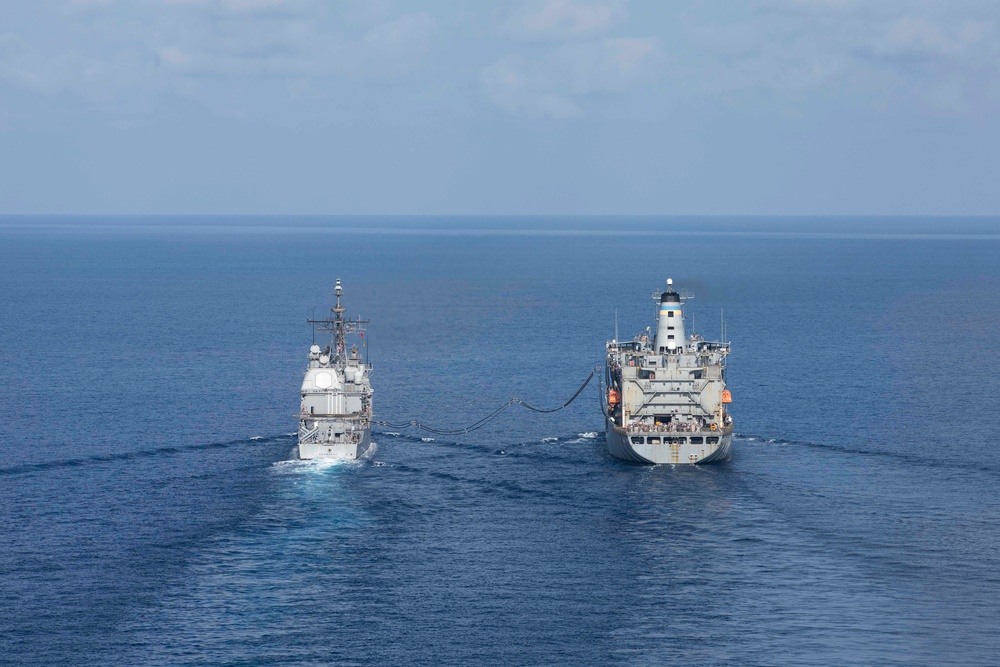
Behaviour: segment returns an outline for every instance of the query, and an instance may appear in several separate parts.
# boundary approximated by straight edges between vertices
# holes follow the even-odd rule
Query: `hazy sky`
[[[269,0],[0,0],[0,212],[199,213],[607,214],[1000,214],[1000,2],[996,0],[778,0],[712,1],[539,0],[522,2]]]

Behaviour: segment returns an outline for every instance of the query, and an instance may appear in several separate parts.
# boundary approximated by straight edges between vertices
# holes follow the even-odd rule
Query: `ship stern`
[[[632,462],[650,464],[703,464],[720,462],[731,459],[732,434],[732,426],[720,430],[684,433],[652,431],[637,431],[631,432],[614,424],[609,418],[606,423],[607,446],[609,454],[616,458]]]

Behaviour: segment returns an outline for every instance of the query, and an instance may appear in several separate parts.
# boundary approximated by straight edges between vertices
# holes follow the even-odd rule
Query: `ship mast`
[[[334,335],[335,351],[338,356],[342,354],[346,348],[346,340],[343,316],[346,309],[342,307],[340,300],[342,295],[342,288],[340,279],[338,277],[335,287],[336,305],[330,310],[335,316]]]
[[[359,318],[355,319],[345,319],[344,314],[346,310],[341,303],[341,298],[343,291],[340,278],[337,278],[334,293],[336,300],[335,306],[331,308],[332,318],[307,321],[314,327],[314,337],[317,326],[319,330],[331,333],[333,349],[331,351],[334,360],[341,366],[347,362],[347,353],[346,338],[347,334],[363,334],[365,326],[370,321]]]

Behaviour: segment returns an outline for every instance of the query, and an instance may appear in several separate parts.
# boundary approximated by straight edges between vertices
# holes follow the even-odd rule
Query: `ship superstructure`
[[[684,301],[688,298],[674,290],[672,280],[668,279],[666,290],[652,294],[657,306],[656,334],[652,336],[650,329],[630,341],[611,340],[606,347],[606,431],[608,452],[617,458],[640,463],[706,463],[729,459],[734,427],[726,409],[732,398],[725,384],[726,359],[730,351],[729,342],[707,341],[697,334],[685,332]]]
[[[336,304],[331,310],[332,317],[308,321],[314,328],[314,341],[316,332],[330,333],[330,344],[323,348],[314,342],[309,351],[307,368],[301,389],[300,425],[298,436],[299,459],[340,458],[356,459],[367,451],[371,443],[372,407],[373,391],[370,382],[372,367],[360,353],[356,343],[347,348],[349,335],[358,335],[363,339],[368,320],[344,318],[345,308],[341,306],[342,286],[338,278],[335,289]]]

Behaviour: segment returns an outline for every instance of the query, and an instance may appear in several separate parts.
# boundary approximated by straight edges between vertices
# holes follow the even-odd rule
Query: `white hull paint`
[[[299,458],[304,460],[319,459],[347,459],[351,460],[363,457],[370,447],[371,443],[370,431],[366,430],[360,441],[356,443],[344,442],[331,442],[327,443],[321,442],[299,443]]]
[[[606,436],[608,453],[616,458],[631,462],[647,464],[695,464],[721,462],[731,458],[732,432],[731,427],[718,431],[699,433],[635,433],[640,436],[667,436],[684,435],[719,436],[719,444],[711,444],[631,444],[628,433],[615,425],[609,417],[606,421]]]

